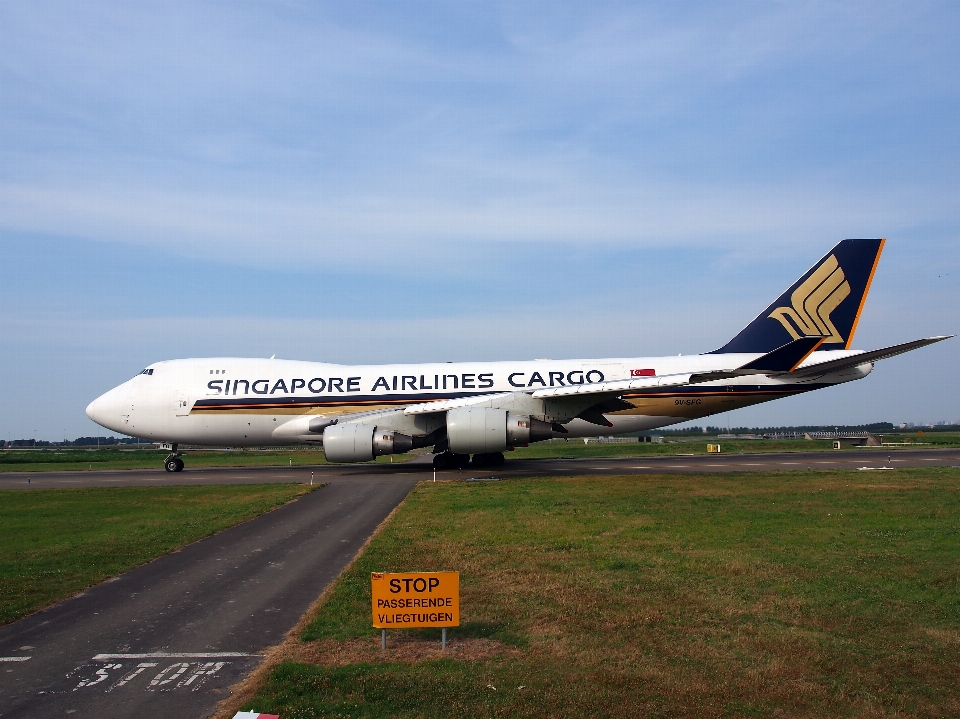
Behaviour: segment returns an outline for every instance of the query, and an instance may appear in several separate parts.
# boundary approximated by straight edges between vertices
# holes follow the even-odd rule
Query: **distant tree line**
[[[895,433],[908,431],[899,429],[889,422],[878,422],[861,425],[815,425],[768,427],[718,427],[714,426],[698,427],[690,427],[674,429],[653,430],[649,433],[678,436],[693,436],[703,434],[763,434],[817,432],[860,432],[883,433]]]
[[[80,437],[72,441],[54,442],[32,439],[0,440],[0,448],[34,447],[101,446],[153,444],[150,442],[131,437]]]

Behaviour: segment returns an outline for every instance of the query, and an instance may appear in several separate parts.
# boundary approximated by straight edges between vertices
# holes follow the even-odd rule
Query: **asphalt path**
[[[328,485],[273,511],[121,575],[56,605],[0,629],[0,717],[142,718],[201,717],[209,715],[231,686],[257,666],[262,650],[279,642],[352,558],[374,530],[420,479],[413,473],[327,477]]]
[[[714,455],[685,455],[609,458],[510,459],[501,467],[441,471],[436,476],[442,479],[462,479],[487,477],[552,476],[750,471],[822,469],[868,469],[960,465],[960,449],[899,449],[867,448],[816,452],[797,452]],[[299,482],[326,482],[336,479],[410,476],[414,479],[429,479],[433,476],[429,454],[407,462],[352,465],[323,465],[288,467],[189,468],[189,455],[185,455],[187,470],[172,475],[161,468],[141,470],[99,470],[85,471],[0,473],[0,489],[27,488],[188,485]]]

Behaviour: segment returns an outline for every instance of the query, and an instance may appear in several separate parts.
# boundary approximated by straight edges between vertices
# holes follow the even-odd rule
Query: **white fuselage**
[[[524,412],[550,420],[548,407],[529,398],[539,389],[642,377],[717,370],[750,362],[761,355],[702,354],[690,356],[572,360],[351,366],[289,360],[226,358],[172,360],[155,363],[135,377],[97,398],[86,408],[89,418],[116,432],[160,442],[218,446],[252,446],[298,444],[320,440],[319,434],[309,431],[309,421],[324,417],[346,419],[368,417],[380,427],[423,437],[436,429],[436,417],[404,414],[404,406],[487,394],[514,393]],[[868,363],[844,371],[799,381],[755,375],[684,387],[653,388],[624,393],[619,407],[602,413],[612,426],[606,427],[577,418],[564,424],[568,437],[598,436],[652,429],[867,376],[873,366]],[[816,351],[801,366],[857,355],[858,351]]]

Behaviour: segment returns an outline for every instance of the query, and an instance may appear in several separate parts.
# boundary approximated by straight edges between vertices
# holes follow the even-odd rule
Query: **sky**
[[[704,352],[722,345],[840,240],[852,237],[889,238],[853,346],[868,350],[928,335],[960,333],[960,5],[948,2],[525,2],[243,2],[31,2],[0,2],[0,438],[58,439],[108,433],[84,417],[85,404],[156,360],[200,356],[265,356],[347,363],[635,356]],[[960,420],[959,338],[878,364],[867,380],[717,416],[703,423],[738,426]]]

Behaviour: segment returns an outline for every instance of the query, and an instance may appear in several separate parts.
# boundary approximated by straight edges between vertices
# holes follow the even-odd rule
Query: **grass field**
[[[345,572],[297,641],[281,652],[291,659],[274,668],[245,707],[285,717],[571,717],[594,716],[681,717],[776,716],[939,717],[960,715],[960,470],[948,468],[871,472],[818,472],[527,479],[485,483],[421,483],[352,567]],[[457,570],[461,573],[463,627],[450,631],[454,643],[445,657],[439,653],[438,630],[391,635],[392,648],[382,653],[377,630],[370,629],[370,571]]]
[[[162,469],[164,459],[170,452],[163,450],[145,449],[137,450],[110,448],[106,449],[74,449],[6,450],[0,451],[0,472],[24,472],[143,469]],[[301,466],[327,464],[321,449],[265,450],[191,450],[184,452],[183,457],[189,467]],[[392,457],[393,462],[409,461],[412,455],[398,455]],[[378,462],[391,462],[390,456],[377,457]]]
[[[17,490],[0,491],[0,624],[7,623],[106,579],[225,528],[259,515],[311,489],[302,484],[228,486]]]

